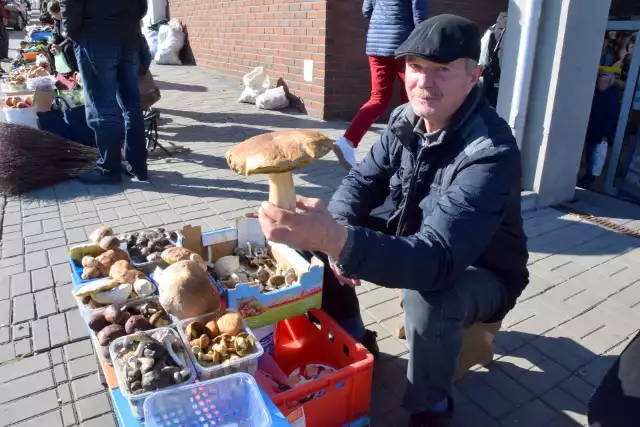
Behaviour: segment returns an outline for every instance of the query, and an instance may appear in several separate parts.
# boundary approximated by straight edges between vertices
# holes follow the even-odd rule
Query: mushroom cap
[[[244,141],[227,151],[226,158],[229,167],[237,173],[244,175],[279,173],[291,171],[308,164],[326,155],[333,149],[334,141],[319,132],[310,130],[285,130],[255,136]]]

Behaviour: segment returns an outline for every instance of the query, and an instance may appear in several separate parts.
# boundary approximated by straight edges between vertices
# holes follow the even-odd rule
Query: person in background
[[[8,58],[9,54],[9,34],[6,27],[8,24],[9,15],[5,8],[4,0],[0,0],[0,18],[1,16],[0,25],[0,59]],[[6,72],[0,65],[0,73],[4,73]]]
[[[614,73],[601,71],[598,76],[587,129],[584,147],[584,155],[586,159],[586,172],[579,182],[580,186],[587,189],[592,185],[596,178],[590,171],[594,162],[595,147],[602,141],[606,141],[609,147],[612,145],[615,134],[619,109],[619,90],[614,86],[615,78]]]
[[[364,0],[362,11],[365,18],[370,20],[366,44],[366,51],[369,61],[371,77],[371,92],[370,99],[360,109],[343,136],[336,141],[336,154],[343,165],[348,169],[356,165],[355,151],[360,142],[373,123],[386,111],[390,104],[393,93],[394,85],[397,76],[401,81],[401,100],[403,104],[409,102],[404,87],[405,61],[394,57],[394,52],[406,39],[415,27],[427,18],[429,0]]]
[[[67,37],[62,21],[62,15],[59,1],[53,0],[48,3],[48,10],[54,20],[53,42],[50,46],[50,51],[53,56],[59,53],[63,55],[72,72],[78,72],[78,67],[74,49],[73,41]]]
[[[410,350],[403,406],[411,414],[409,427],[446,427],[451,425],[453,412],[452,384],[461,350],[465,328],[478,322],[492,323],[502,320],[529,282],[527,241],[521,215],[521,158],[519,149],[509,126],[484,99],[477,85],[481,72],[478,62],[480,54],[480,30],[473,22],[455,15],[437,15],[419,25],[395,53],[406,61],[406,88],[411,102],[395,109],[387,127],[360,164],[350,170],[327,207],[318,199],[298,197],[297,206],[300,212],[285,210],[264,201],[259,210],[259,220],[266,239],[301,250],[316,251],[327,255],[331,269],[345,289],[359,285],[359,278],[391,289],[402,289],[406,336]],[[383,220],[372,218],[373,210],[382,204],[389,194],[395,207],[390,218]],[[332,301],[336,305],[353,304],[354,315],[359,305],[353,288],[350,297]],[[324,281],[323,306],[327,289]]]
[[[97,144],[101,157],[95,170],[78,176],[79,180],[89,184],[120,183],[121,172],[145,182],[148,178],[145,134],[139,87],[141,30],[140,23],[147,11],[147,0],[60,0],[64,27],[74,43],[76,56],[84,90],[85,104],[88,125],[94,130]],[[121,165],[120,130],[123,116],[125,125],[125,165]]]

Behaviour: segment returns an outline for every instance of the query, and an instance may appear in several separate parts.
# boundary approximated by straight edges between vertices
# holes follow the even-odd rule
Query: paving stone
[[[64,218],[65,217],[76,215],[79,213],[77,207],[75,203],[66,203],[60,205],[60,212]]]
[[[12,403],[4,407],[0,419],[0,426],[9,426],[30,418],[58,408],[58,402],[55,390],[49,390],[38,394],[24,398],[17,402]],[[54,415],[53,417],[45,419],[47,423],[32,425],[38,425],[55,426],[56,419]],[[57,411],[58,422],[60,426],[60,414]],[[48,424],[52,419],[54,424]]]
[[[43,228],[46,233],[54,231],[62,230],[62,224],[60,219],[58,218],[52,218],[54,219],[50,219],[42,221]]]
[[[89,355],[70,361],[67,366],[68,367],[69,375],[72,380],[97,371],[98,369],[98,365],[96,359],[94,355]]]
[[[16,357],[26,356],[30,354],[31,354],[32,350],[31,344],[31,340],[27,339],[21,339],[23,340],[14,341],[14,348]]]
[[[21,239],[15,239],[9,240],[8,238],[2,242],[2,258],[8,258],[18,256],[24,254],[24,247]]]
[[[485,410],[488,414],[494,418],[500,418],[508,414],[514,410],[515,406],[495,391],[480,380],[479,376],[475,374],[471,374],[456,383],[457,388],[479,406]]]
[[[27,322],[26,324],[22,324],[13,326],[13,331],[12,335],[14,340],[25,338],[27,338],[31,336],[29,325]]]
[[[101,416],[88,421],[81,424],[81,427],[117,427],[112,415],[110,413],[105,415]]]
[[[0,345],[0,364],[1,364],[14,359],[15,357],[15,351],[14,346],[12,342],[8,342],[10,343]]]
[[[69,383],[62,383],[57,386],[57,391],[60,401],[64,404],[72,402],[72,397],[70,388]],[[58,365],[61,366],[63,365]]]
[[[57,313],[54,294],[52,289],[48,289],[34,294],[35,298],[37,318],[41,318]]]
[[[10,333],[10,328],[8,327],[0,327],[0,344],[3,344],[8,342],[11,340]]]
[[[73,406],[74,405],[67,405],[63,406],[61,411],[64,425],[65,427],[69,427],[75,425],[76,423],[76,419],[75,412]]]
[[[51,265],[62,264],[60,263],[68,262],[68,248],[63,238],[62,242],[62,246],[53,247],[47,251],[49,259]]]
[[[380,351],[381,360],[383,360],[396,357],[405,353],[408,352],[408,349],[404,343],[393,337],[389,336],[389,337],[382,339],[378,339],[378,344]]]
[[[77,302],[75,298],[72,293],[73,285],[69,284],[70,285],[59,286],[55,288],[55,293],[57,298],[59,310],[63,312],[73,308],[77,307]]]
[[[64,363],[62,348],[54,348],[56,349],[52,349],[49,353],[51,358],[51,361],[54,366],[60,364]]]
[[[51,367],[48,355],[45,352],[40,354],[36,355],[13,362],[12,363],[0,366],[0,382],[8,382],[36,372],[49,369]]]
[[[71,341],[73,341],[84,338],[87,338],[89,335],[88,329],[82,317],[77,309],[76,310],[72,310],[65,313],[67,319],[67,323],[69,330],[69,337]]]
[[[15,324],[30,320],[34,320],[35,316],[34,301],[33,294],[29,293],[31,294],[21,295],[16,297],[12,299],[13,311],[13,323]]]
[[[26,254],[26,269],[30,271],[34,270],[48,266],[48,262],[47,257],[45,251],[37,251],[39,252],[34,252]]]
[[[91,375],[72,381],[71,385],[75,399],[78,400],[83,398],[100,392],[104,390],[104,387],[101,382],[97,374]]]
[[[6,326],[10,324],[11,322],[11,301],[9,300],[2,300],[4,301],[0,301],[0,326]]]
[[[25,272],[14,275],[10,277],[11,285],[11,294],[13,297],[21,295],[31,293],[31,276],[29,272]]]
[[[66,360],[69,361],[80,358],[84,356],[91,355],[93,354],[93,347],[90,340],[85,340],[83,341],[75,342],[67,345],[63,347]]]
[[[65,230],[67,241],[70,245],[82,243],[88,241],[88,237],[86,233],[84,228],[80,227],[76,228],[73,228]]]
[[[47,349],[51,347],[48,328],[48,323],[47,319],[40,319],[32,322],[33,346],[33,351],[39,352]]]
[[[55,378],[57,384],[59,384],[67,381],[67,377],[66,372],[64,365],[60,364],[62,365],[58,365],[54,366],[54,370],[53,370]]]
[[[10,276],[0,276],[0,300],[6,300],[10,299],[11,295],[11,281],[12,277]]]
[[[51,412],[28,420],[15,425],[18,427],[44,427],[42,426],[51,427],[63,427],[61,419],[61,415],[60,411],[55,411]]]
[[[42,224],[39,220],[35,222],[25,223],[22,229],[22,233],[24,237],[26,237],[38,235],[42,233],[43,231]]]
[[[567,416],[582,426],[587,424],[587,406],[577,400],[560,388],[555,388],[543,395],[541,398],[546,404]]]
[[[562,327],[553,330],[548,333],[530,342],[534,347],[557,363],[561,365],[570,371],[574,371],[597,357],[597,354],[595,354],[588,349],[577,343],[572,339],[567,337]]]
[[[394,299],[367,309],[367,311],[372,317],[378,321],[383,321],[390,318],[398,315],[403,312],[398,300]]]
[[[485,412],[472,402],[467,403],[456,407],[452,422],[452,427],[495,427],[495,421],[491,418]],[[403,424],[398,423],[396,417],[390,417],[388,427],[395,427],[406,424]]]
[[[379,304],[395,299],[399,305],[399,300],[398,295],[395,289],[383,288],[379,288],[361,295],[358,297],[361,307],[366,309]]]
[[[533,395],[521,385],[510,377],[496,366],[491,364],[487,369],[483,367],[475,371],[473,375],[477,376],[481,380],[509,401],[516,406],[520,406],[533,398]]]
[[[578,374],[580,378],[581,378],[596,388],[600,384],[604,376],[609,370],[615,361],[616,359],[613,357],[600,357],[595,360],[579,370]]]
[[[157,213],[163,222],[164,224],[168,224],[181,221],[180,217],[172,210],[166,210],[164,211],[157,212]]]
[[[79,420],[83,422],[91,418],[110,412],[111,408],[109,400],[105,392],[85,399],[78,400],[75,404],[77,411]]]
[[[545,359],[535,365],[530,369],[513,378],[536,395],[539,396],[551,389],[571,376],[571,373],[561,366],[550,359]]]
[[[544,426],[560,416],[557,412],[538,399],[534,399],[502,419],[502,425],[505,427],[537,427]]]
[[[61,313],[52,316],[48,318],[51,347],[55,347],[67,343],[69,339],[65,317],[65,313]]]
[[[55,286],[63,285],[66,284],[71,283],[71,269],[69,264],[70,263],[66,262],[62,264],[54,265],[52,268]]]
[[[61,237],[40,242],[26,245],[25,248],[26,253],[30,253],[38,251],[46,250],[58,247],[62,247],[66,246],[66,239],[63,237]],[[55,262],[59,263],[60,261]]]
[[[0,385],[0,403],[3,404],[33,394],[55,387],[55,385],[51,369],[19,378],[9,382],[4,383]]]
[[[120,218],[115,209],[111,208],[107,209],[103,209],[98,211],[98,215],[100,219],[103,223],[109,223],[109,222]]]

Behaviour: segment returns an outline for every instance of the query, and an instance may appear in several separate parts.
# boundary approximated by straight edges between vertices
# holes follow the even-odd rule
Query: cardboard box
[[[227,307],[241,313],[248,327],[254,329],[274,324],[282,320],[304,314],[309,310],[321,307],[324,264],[316,258],[312,258],[311,264],[296,251],[284,245],[268,242],[275,260],[285,268],[294,268],[299,280],[293,285],[282,289],[260,294],[260,286],[250,286],[246,283],[238,284],[235,289],[227,289]],[[199,227],[186,226],[179,234],[178,244],[199,254],[210,263],[214,263],[223,256],[232,255],[235,248],[249,242],[264,248],[267,243],[257,218],[254,214],[236,220],[236,227],[218,230],[202,234]]]

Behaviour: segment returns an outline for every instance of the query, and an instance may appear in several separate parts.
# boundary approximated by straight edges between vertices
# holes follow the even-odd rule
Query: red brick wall
[[[326,25],[326,0],[169,0],[169,17],[179,19],[186,28],[190,48],[197,65],[207,67],[241,82],[241,76],[257,66],[264,66],[273,79],[282,77],[294,94],[302,98],[309,115],[322,118],[324,101],[324,76]],[[306,58],[314,61],[313,82],[305,82],[303,78],[303,62]]]

